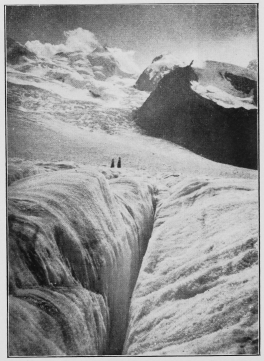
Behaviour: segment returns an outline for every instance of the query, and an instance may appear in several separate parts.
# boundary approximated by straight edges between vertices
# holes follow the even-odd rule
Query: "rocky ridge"
[[[251,109],[229,107],[224,104],[218,104],[215,100],[210,97],[200,95],[197,91],[193,90],[193,86],[198,83],[198,76],[195,70],[190,66],[177,68],[164,76],[159,83],[157,87],[135,114],[136,122],[151,135],[164,138],[183,146],[203,156],[215,161],[230,164],[241,167],[257,169],[257,111],[255,107]]]

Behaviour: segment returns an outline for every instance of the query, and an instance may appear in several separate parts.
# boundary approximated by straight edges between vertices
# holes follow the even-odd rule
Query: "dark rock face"
[[[159,60],[164,56],[162,55],[158,55],[160,56],[155,57],[152,62],[153,63]]]
[[[257,85],[256,81],[249,79],[245,77],[240,76],[227,72],[225,74],[225,78],[232,84],[234,88],[247,94],[250,95],[251,92],[253,92],[253,95],[254,103],[257,104]]]
[[[150,135],[164,138],[187,148],[194,152],[214,161],[247,168],[257,169],[257,109],[247,110],[243,108],[225,108],[208,99],[206,99],[193,91],[190,86],[190,81],[199,79],[191,66],[183,68],[177,68],[163,77],[156,88],[135,115],[137,123],[143,128],[147,130]]]
[[[146,68],[143,72],[139,77],[134,86],[137,89],[143,91],[151,92],[151,91],[155,90],[159,82],[163,77],[166,73],[170,72],[170,71],[178,66],[177,64],[173,65],[169,63],[166,66],[166,62],[165,60],[164,64],[159,66],[158,69],[153,71],[152,64],[157,62],[162,59],[164,59],[164,57],[162,54],[154,58],[150,66]]]
[[[146,68],[141,75],[139,77],[134,86],[137,89],[143,91],[148,91],[150,92],[154,90],[155,88],[154,84],[150,81],[149,75],[146,71]]]
[[[68,58],[67,53],[63,52],[59,52],[55,54],[55,56]]]
[[[8,37],[7,40],[6,44],[7,50],[7,62],[13,65],[23,62],[25,62],[25,57],[30,59],[34,59],[36,58],[36,54],[30,51],[24,46],[17,42],[11,38]]]
[[[134,86],[137,89],[143,91],[151,92],[156,89],[157,86],[159,82],[167,71],[168,72],[172,70],[167,66],[163,66],[160,68],[160,72],[157,73],[153,76],[151,76],[151,69],[147,68],[145,69],[136,82]],[[161,57],[157,57],[151,62],[153,63],[157,60],[161,59]]]

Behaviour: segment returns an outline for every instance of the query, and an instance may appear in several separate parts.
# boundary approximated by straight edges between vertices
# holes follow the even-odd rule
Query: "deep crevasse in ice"
[[[107,180],[99,172],[68,170],[41,174],[17,181],[9,187],[9,271],[10,275],[9,322],[9,347],[10,355],[62,355],[115,354],[121,352],[127,324],[127,316],[130,299],[144,252],[152,230],[154,213],[153,206],[153,188],[150,184],[140,183],[129,178]]]
[[[202,354],[257,354],[258,346],[258,200],[257,182],[253,180],[196,178],[172,181],[167,197],[163,194],[157,205],[153,233],[148,245],[131,301],[129,322],[123,354],[134,355],[179,355]]]
[[[30,173],[48,171],[13,183],[9,188],[9,231],[10,245],[9,256],[10,266],[9,343],[11,355],[83,355],[120,353],[126,333],[128,307],[138,272],[153,226],[153,200],[158,196],[153,233],[148,246],[132,298],[127,334],[123,354],[137,355],[192,354],[253,354],[257,352],[258,340],[258,221],[257,182],[253,180],[237,179],[187,178],[170,176],[163,179],[170,187],[161,187],[158,195],[155,187],[148,182],[135,180],[135,174],[119,176],[115,172],[103,171],[107,179],[95,171],[80,168],[54,172],[56,168],[67,167],[59,163],[58,167],[31,169]],[[28,174],[23,171],[13,179]]]

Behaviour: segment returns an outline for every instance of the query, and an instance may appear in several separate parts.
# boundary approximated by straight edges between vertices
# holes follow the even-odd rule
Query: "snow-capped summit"
[[[131,75],[121,70],[120,64],[106,47],[99,46],[88,54],[82,50],[67,52],[59,52],[54,55],[51,60],[55,59],[57,63],[60,62],[72,68],[76,71],[81,74],[88,74],[96,79],[101,80],[105,80],[110,77],[115,75],[123,77],[130,77]]]
[[[75,126],[112,134],[129,131],[137,127],[135,123],[131,124],[129,116],[132,110],[140,106],[149,94],[132,88],[135,80],[133,73],[133,53],[117,48],[110,48],[98,45],[90,50],[83,42],[76,47],[61,44],[55,45],[48,43],[43,44],[38,41],[28,42],[24,46],[11,39],[7,44],[7,53],[6,74],[8,86],[8,107],[15,111],[34,113],[41,122],[54,124],[59,121]]]
[[[155,89],[158,83],[164,75],[168,73],[175,68],[180,67],[186,66],[185,62],[178,59],[176,55],[172,53],[165,53],[167,54],[162,54],[154,58],[151,64],[145,69],[136,82],[135,86],[138,90],[151,91]]]
[[[98,46],[94,51],[87,55],[87,58],[90,62],[93,68],[93,71],[96,78],[100,80],[105,80],[105,79],[114,75],[123,76],[129,76],[129,74],[124,73],[120,68],[120,67],[119,63],[109,51],[106,47]]]
[[[12,39],[8,39],[7,44],[7,79],[9,83],[26,86],[32,86],[41,91],[46,90],[67,99],[74,99],[80,101],[87,101],[104,107],[117,108],[130,108],[134,106],[134,99],[130,99],[128,106],[129,93],[137,93],[133,87],[134,78],[133,68],[132,53],[128,51],[123,51],[117,48],[109,48],[98,43],[94,46],[89,48],[82,42],[75,47],[68,44],[53,45],[48,43],[43,44],[38,41],[28,42],[24,46]],[[147,94],[139,94],[139,98],[135,97],[136,103],[141,99],[145,99]],[[125,55],[123,60],[122,54]]]

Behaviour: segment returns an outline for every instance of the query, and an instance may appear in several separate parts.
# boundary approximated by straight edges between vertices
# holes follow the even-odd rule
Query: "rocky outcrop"
[[[23,63],[27,61],[27,59],[36,59],[36,54],[30,51],[24,46],[9,37],[7,37],[6,46],[7,62],[13,65]]]
[[[126,329],[130,299],[140,266],[153,227],[153,191],[150,185],[139,183],[130,179],[114,179],[107,181],[105,177],[94,171],[69,170],[59,171],[39,174],[16,181],[9,187],[9,210],[8,215],[9,233],[9,352],[11,356],[76,355],[111,354],[121,353]]]
[[[255,60],[251,60],[248,65],[247,68],[248,69],[253,71],[257,73],[258,71],[258,63],[257,59],[253,59]]]
[[[113,57],[107,50],[108,49],[95,49],[91,54],[87,55],[87,57],[93,67],[94,72],[96,76],[100,73],[106,78],[114,75],[116,70],[117,66],[116,60]]]
[[[258,193],[256,181],[233,179],[220,179],[194,178],[174,181],[166,196],[162,196],[157,205],[154,227],[131,300],[128,329],[123,354],[128,355],[154,356],[173,355],[183,356],[192,355],[223,355],[258,354],[258,286],[259,282],[258,255]]]
[[[244,94],[253,95],[253,99],[255,104],[257,104],[257,84],[255,80],[249,79],[245,77],[240,76],[227,72],[225,72],[225,77],[232,85],[235,89],[244,93]]]
[[[151,135],[164,138],[183,146],[205,157],[215,161],[241,167],[257,169],[257,109],[233,108],[227,108],[218,104],[212,100],[204,98],[192,89],[190,83],[192,81],[198,81],[198,74],[189,66],[183,68],[179,67],[163,77],[156,88],[142,106],[135,114],[136,122]],[[237,82],[237,78],[232,77],[232,82]]]

